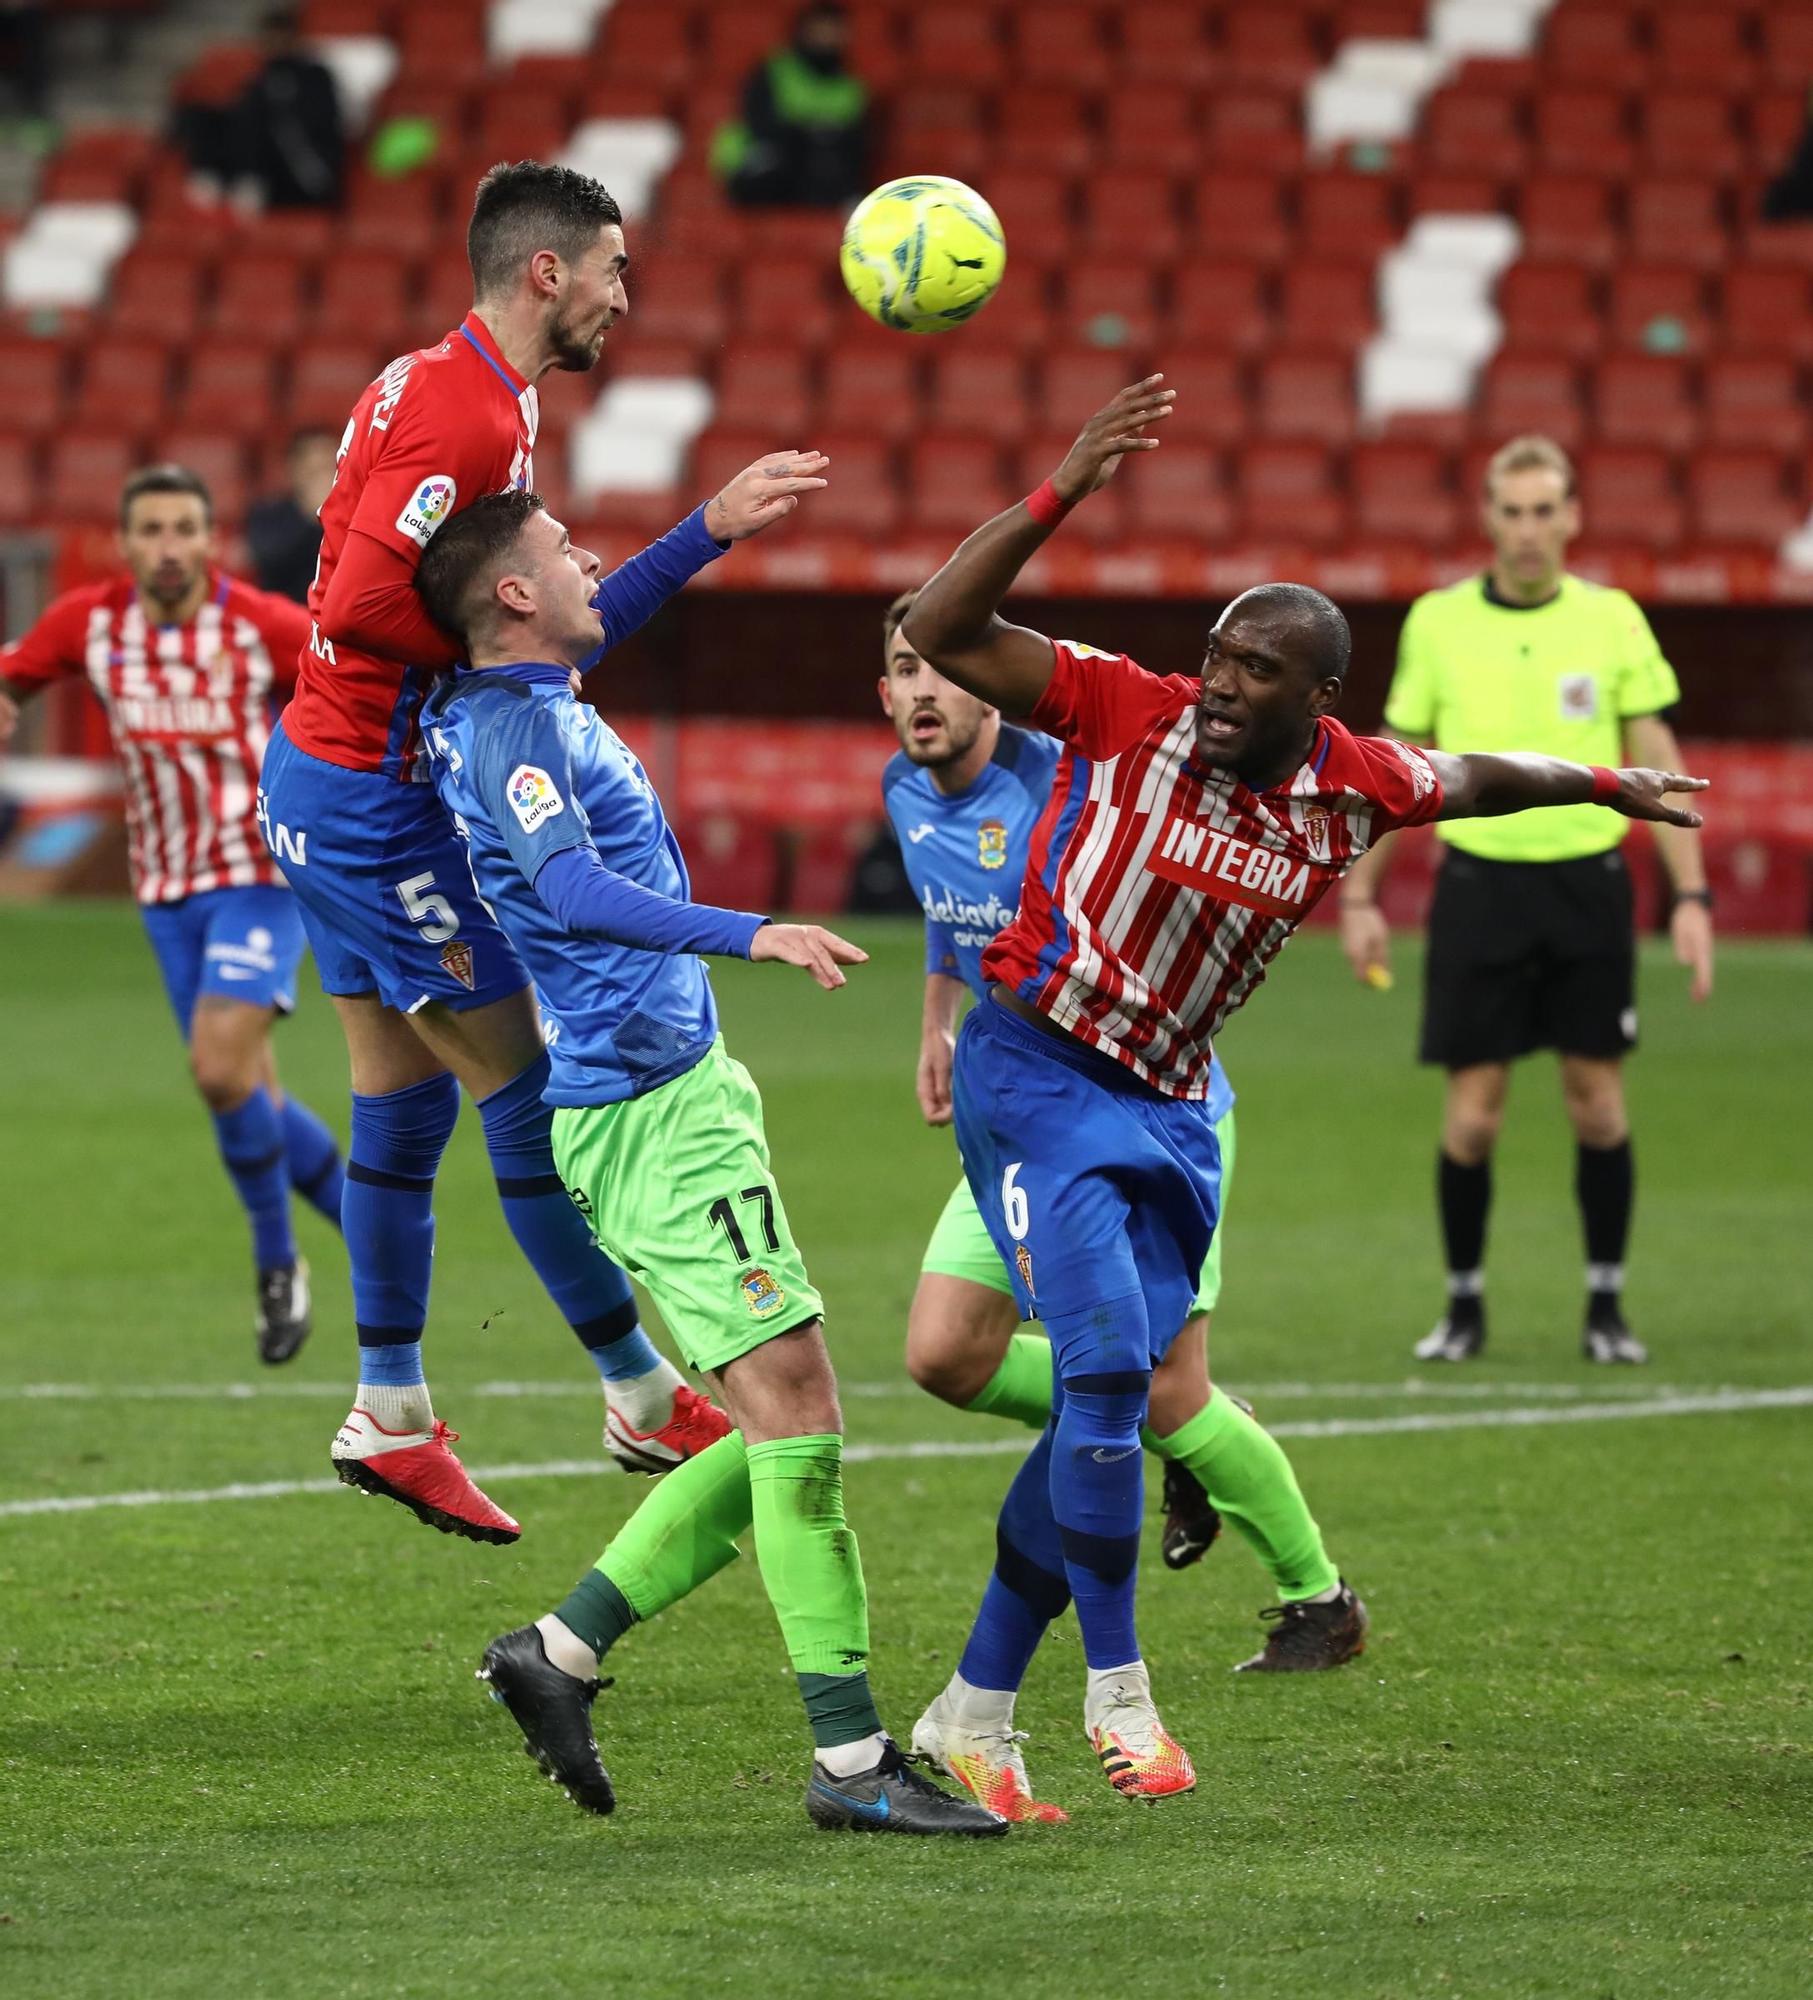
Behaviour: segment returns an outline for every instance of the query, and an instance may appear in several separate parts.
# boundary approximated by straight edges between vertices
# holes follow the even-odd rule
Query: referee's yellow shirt
[[[1565,574],[1556,597],[1532,609],[1507,606],[1487,595],[1486,578],[1476,577],[1417,598],[1407,615],[1385,713],[1386,725],[1399,735],[1421,739],[1446,753],[1526,751],[1609,767],[1623,764],[1623,722],[1668,708],[1679,699],[1679,684],[1639,607],[1628,594]],[[1438,823],[1437,833],[1459,851],[1496,861],[1547,862],[1580,858],[1614,849],[1628,832],[1628,820],[1604,808],[1586,805]]]

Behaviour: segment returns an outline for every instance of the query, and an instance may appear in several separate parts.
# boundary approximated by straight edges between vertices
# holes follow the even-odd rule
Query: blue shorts
[[[521,991],[530,984],[527,971],[477,893],[466,848],[432,788],[329,764],[295,747],[278,721],[266,753],[258,802],[260,826],[296,897],[325,991],[341,997],[375,993],[388,1005],[407,1014],[435,1001],[459,1011],[485,1005]]]
[[[1152,1364],[1161,1359],[1190,1315],[1218,1217],[1222,1163],[1210,1103],[1162,1097],[1117,1063],[1071,1038],[1049,1034],[985,997],[967,1016],[957,1040],[953,1074],[954,1122],[970,1185],[996,1248],[1010,1273],[1023,1315],[1048,1321],[1139,1294],[1145,1299]]]
[[[296,974],[304,947],[303,925],[293,895],[282,886],[262,885],[205,891],[173,903],[143,906],[142,915],[169,1000],[186,1042],[197,1002],[200,997],[214,997],[287,1013],[294,1008]]]

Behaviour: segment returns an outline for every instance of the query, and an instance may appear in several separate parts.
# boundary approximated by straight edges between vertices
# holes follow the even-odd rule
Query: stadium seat
[[[1278,335],[1282,344],[1298,351],[1329,350],[1348,357],[1371,336],[1376,326],[1375,277],[1373,264],[1315,261],[1292,263],[1282,274],[1280,286],[1281,310]]]
[[[1775,5],[1761,14],[1758,23],[1765,75],[1776,84],[1791,84],[1799,87],[1804,106],[1806,89],[1813,76],[1813,14],[1793,0],[1777,0]]]
[[[981,188],[1000,220],[1010,248],[1010,262],[1023,257],[1043,266],[1058,266],[1076,251],[1076,232],[1070,182],[1055,173],[1034,167],[1002,167],[987,173]]]
[[[1538,174],[1522,186],[1519,203],[1523,255],[1531,260],[1575,263],[1594,270],[1606,269],[1616,258],[1619,246],[1607,187],[1603,182],[1588,177]]]
[[[894,14],[877,9],[857,8],[850,17],[851,34],[846,66],[878,97],[885,98],[897,88],[908,71]]]
[[[475,87],[484,77],[487,62],[483,14],[448,8],[436,0],[418,0],[400,15],[393,35],[398,49],[398,74],[408,78],[412,86]]]
[[[752,259],[739,267],[732,323],[738,339],[765,339],[802,349],[818,349],[835,335],[835,315],[827,290],[827,267],[824,260],[779,254]],[[848,308],[840,294],[839,314]]]
[[[1271,174],[1216,170],[1206,174],[1194,189],[1195,244],[1198,253],[1212,257],[1244,258],[1274,266],[1284,260],[1291,246],[1291,232],[1284,209],[1284,181]]]
[[[1702,376],[1708,444],[1734,447],[1751,446],[1804,452],[1810,443],[1807,402],[1795,361],[1782,355],[1744,354],[1722,356],[1708,363]]]
[[[1120,72],[1127,82],[1139,87],[1156,82],[1197,89],[1221,83],[1222,73],[1201,5],[1178,4],[1178,0],[1142,0],[1140,5],[1122,10],[1120,22],[1121,47]]]
[[[1694,530],[1698,542],[1736,547],[1774,547],[1798,527],[1806,510],[1789,485],[1782,456],[1770,449],[1704,450],[1692,460],[1689,480]]]
[[[1746,44],[1744,10],[1729,4],[1722,6],[1662,5],[1655,10],[1651,25],[1657,79],[1667,84],[1715,89],[1735,96],[1753,88],[1758,78],[1757,59]]]
[[[1799,88],[1765,88],[1750,97],[1745,108],[1750,141],[1749,168],[1754,175],[1766,179],[1773,178],[1789,161],[1807,124],[1808,94],[1804,84]],[[1813,17],[1809,17],[1809,41],[1813,44]],[[1811,62],[1807,74],[1813,74]]]
[[[723,350],[717,370],[714,422],[721,427],[763,432],[769,439],[803,437],[809,428],[813,408],[805,357],[801,352],[779,348],[766,341],[735,341]]]
[[[1580,361],[1597,353],[1605,334],[1594,300],[1592,279],[1587,270],[1576,264],[1520,261],[1504,271],[1495,302],[1504,327],[1504,348],[1522,354],[1556,354]]]
[[[1687,365],[1667,357],[1647,355],[1619,355],[1603,361],[1594,372],[1591,401],[1597,436],[1609,445],[1655,446],[1667,451],[1680,451],[1694,443],[1700,425]]]
[[[1130,240],[1137,240],[1146,256],[1156,263],[1169,264],[1176,260],[1183,243],[1177,184],[1172,175],[1157,169],[1114,166],[1101,169],[1083,182],[1083,255],[1114,256],[1122,253]]]
[[[1086,98],[1074,88],[1018,84],[998,101],[993,143],[996,158],[1002,164],[1043,170],[1054,175],[1079,175],[1089,170],[1098,149]]]
[[[1720,317],[1724,345],[1732,352],[1783,354],[1813,360],[1813,313],[1810,309],[1808,273],[1801,269],[1735,265],[1724,274]]]
[[[1024,435],[1028,420],[1026,373],[1020,356],[1012,351],[972,346],[966,341],[960,349],[934,351],[928,365],[927,425],[932,430],[1010,443]],[[1071,429],[1080,429],[1083,412]]]
[[[1174,172],[1194,161],[1198,150],[1201,124],[1194,95],[1182,85],[1155,83],[1136,91],[1110,93],[1103,107],[1103,160],[1117,166],[1167,169]]]
[[[1309,18],[1282,5],[1239,6],[1223,12],[1220,80],[1240,88],[1255,85],[1282,90],[1300,91],[1320,66],[1320,57]]]
[[[691,44],[690,23],[686,10],[662,0],[622,0],[605,13],[590,65],[592,74],[610,80],[633,76],[639,83],[676,93],[699,84],[699,65]]]
[[[1178,392],[1172,415],[1164,425],[1167,452],[1174,441],[1224,445],[1238,444],[1249,432],[1249,412],[1241,365],[1225,350],[1180,348],[1164,355],[1165,385]]]
[[[200,256],[156,252],[134,246],[112,273],[108,304],[108,324],[115,337],[152,337],[181,342],[193,338],[200,321],[208,266]]]
[[[1153,345],[1158,318],[1156,279],[1152,268],[1140,261],[1098,259],[1082,262],[1060,274],[1061,312],[1073,337],[1101,347],[1143,354]]]
[[[1528,170],[1530,151],[1517,99],[1502,93],[1455,86],[1438,92],[1425,109],[1421,138],[1420,156],[1436,169],[1487,174],[1504,180],[1520,176]]]
[[[1102,17],[1093,5],[1066,4],[1066,0],[1051,0],[1035,9],[1022,9],[1018,15],[1013,61],[1014,77],[1034,84],[1047,83],[1074,86],[1078,80],[1100,77],[1109,64],[1109,53],[1102,31]]]
[[[1609,326],[1613,340],[1620,346],[1667,354],[1702,354],[1710,341],[1710,322],[1706,311],[1704,277],[1696,270],[1674,266],[1628,263],[1612,274],[1609,298]]]
[[[311,339],[296,349],[284,413],[291,428],[316,427],[340,431],[359,397],[381,370],[389,355],[383,343],[354,340],[328,342]]]
[[[187,427],[228,432],[247,440],[260,439],[282,428],[276,407],[274,358],[268,349],[255,343],[212,341],[199,342],[189,353],[186,387],[177,406],[177,421]]]
[[[1012,76],[996,13],[986,5],[928,5],[910,12],[906,20],[907,48],[910,70],[918,76],[951,77],[977,89],[994,89],[1007,84]]]
[[[112,523],[117,517],[121,487],[134,466],[141,462],[137,425],[129,434],[116,425],[97,431],[64,430],[49,444],[44,504],[48,515],[60,523]]]
[[[1334,463],[1326,450],[1315,444],[1282,442],[1249,446],[1239,457],[1240,506],[1246,539],[1295,547],[1326,548],[1340,543],[1347,531],[1347,511],[1337,488]]]
[[[1703,270],[1715,270],[1725,263],[1730,253],[1730,241],[1721,212],[1717,186],[1712,181],[1674,178],[1637,180],[1627,191],[1627,208],[1630,254],[1640,260],[1690,265]]]
[[[1508,206],[1503,184],[1490,176],[1424,170],[1413,167],[1405,179],[1404,200],[1409,222],[1427,215],[1475,214],[1499,212]]]
[[[1635,159],[1625,100],[1615,89],[1585,84],[1575,88],[1551,88],[1537,95],[1534,106],[1535,156],[1546,172],[1623,179],[1632,171]],[[1580,73],[1587,78],[1594,75],[1591,70]]]
[[[922,427],[919,378],[921,358],[914,345],[897,336],[889,344],[869,343],[834,348],[824,364],[819,418],[826,431],[868,435],[892,441],[903,440]],[[841,494],[841,467],[837,475]]]
[[[1128,364],[1121,355],[1097,349],[1058,349],[1042,357],[1037,371],[1037,387],[1032,403],[1032,428],[1040,431],[1076,433],[1094,411],[1104,406],[1129,381]]]
[[[913,443],[908,452],[908,481],[913,526],[963,536],[994,514],[1003,510],[1014,496],[1008,490],[998,450],[993,444],[972,438],[927,436]]]
[[[856,535],[873,541],[894,534],[900,528],[903,505],[902,484],[891,445],[876,436],[871,426],[850,432],[814,431],[813,442],[830,457],[832,484],[823,497],[828,506],[813,506],[809,521],[802,517],[800,529],[813,534]]]
[[[1580,470],[1585,538],[1590,546],[1606,543],[1631,545],[1662,553],[1678,548],[1684,536],[1684,511],[1674,489],[1667,453],[1638,447],[1595,446],[1583,455]]]
[[[1644,101],[1642,114],[1644,167],[1647,172],[1730,178],[1745,170],[1745,150],[1734,124],[1731,99],[1702,89],[1676,89],[1657,93]]]
[[[153,418],[165,407],[172,376],[171,348],[152,339],[109,340],[93,344],[82,358],[79,387],[72,403],[69,421],[77,427],[98,430],[121,422],[123,416],[135,423],[145,416]]]
[[[731,323],[717,266],[701,258],[658,254],[634,262],[628,275],[632,321],[636,337],[714,346],[723,340]]]
[[[1587,77],[1618,91],[1640,88],[1647,80],[1649,61],[1638,40],[1639,15],[1634,7],[1614,5],[1598,6],[1569,4],[1556,8],[1544,25],[1539,52],[1547,74],[1568,83]]]
[[[1235,93],[1213,93],[1205,100],[1201,121],[1200,152],[1209,169],[1292,174],[1300,169],[1305,153],[1299,93],[1251,88]]]
[[[1306,262],[1296,268],[1314,268],[1311,261],[1334,257],[1346,261],[1375,260],[1403,236],[1403,222],[1393,182],[1384,176],[1338,171],[1307,174],[1298,188],[1300,251]]]
[[[1460,538],[1462,517],[1460,504],[1448,483],[1446,455],[1430,445],[1384,441],[1359,444],[1350,455],[1348,470],[1357,532],[1362,539],[1409,542],[1428,549],[1444,549]]]
[[[1192,258],[1174,274],[1166,333],[1167,346],[1186,348],[1219,347],[1230,353],[1253,355],[1271,342],[1274,332],[1273,316],[1267,303],[1265,268],[1252,260]]]
[[[38,487],[37,457],[32,440],[16,433],[0,433],[0,527],[17,528],[35,524],[39,520],[41,503]]]
[[[1476,416],[1476,434],[1494,447],[1511,436],[1534,431],[1551,437],[1565,449],[1576,449],[1584,433],[1584,419],[1577,372],[1568,360],[1558,356],[1505,353],[1495,358],[1487,367]]]
[[[173,462],[198,475],[209,488],[216,521],[229,529],[243,519],[249,495],[247,453],[240,439],[230,435],[211,431],[173,430],[155,433],[150,444],[154,457]]]
[[[394,353],[439,334],[445,327],[427,325],[418,307],[419,290],[410,267],[393,252],[351,250],[328,259],[321,270],[318,294],[311,321],[309,341],[367,340]]]
[[[56,429],[62,421],[68,372],[63,351],[56,343],[36,338],[0,342],[0,431],[16,435],[42,436]]]
[[[395,255],[399,245],[414,245],[436,238],[444,222],[443,183],[431,173],[391,180],[355,178],[340,223],[335,255],[356,251],[382,251]]]
[[[1352,360],[1345,356],[1281,352],[1263,357],[1256,372],[1256,430],[1260,436],[1273,439],[1315,441],[1332,446],[1344,444],[1354,435],[1355,418]]]
[[[1221,456],[1210,448],[1168,435],[1161,451],[1146,455],[1145,460],[1115,484],[1125,486],[1126,524],[1130,535],[1139,543],[1168,540],[1212,543],[1229,539],[1233,533],[1234,511]]]

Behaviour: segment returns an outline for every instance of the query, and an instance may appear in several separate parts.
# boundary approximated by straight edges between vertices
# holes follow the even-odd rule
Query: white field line
[[[1587,1423],[1625,1419],[1732,1414],[1750,1411],[1813,1407],[1813,1383],[1774,1389],[1686,1393],[1646,1400],[1286,1422],[1269,1427],[1276,1437],[1317,1439]],[[337,1492],[337,1479],[316,1479],[231,1484],[207,1489],[151,1489],[103,1495],[61,1496],[0,1502],[0,1519],[176,1504],[206,1504]],[[969,1440],[858,1444],[845,1447],[846,1463],[1023,1456],[1028,1447],[1024,1432]],[[614,1464],[599,1458],[474,1467],[474,1476],[485,1482],[597,1476],[618,1471]]]
[[[1687,1387],[1628,1377],[1582,1383],[1456,1380],[1451,1378],[1410,1377],[1397,1382],[1331,1383],[1300,1381],[1237,1384],[1238,1392],[1257,1402],[1434,1400],[1489,1401],[1516,1399],[1566,1402],[1612,1399],[1644,1400],[1685,1395],[1738,1393],[1737,1385]],[[313,1400],[344,1403],[349,1393],[346,1384],[277,1380],[247,1382],[197,1383],[109,1383],[43,1382],[0,1385],[0,1401],[194,1401]],[[600,1399],[599,1385],[578,1377],[571,1380],[493,1380],[445,1391],[446,1400]],[[903,1377],[890,1380],[840,1382],[840,1394],[849,1399],[923,1399],[925,1393]]]

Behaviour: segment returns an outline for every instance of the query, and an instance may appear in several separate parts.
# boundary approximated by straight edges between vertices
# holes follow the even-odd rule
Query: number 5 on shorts
[[[430,944],[440,944],[454,937],[459,929],[458,916],[446,898],[434,890],[434,874],[429,871],[399,882],[396,890],[410,920],[418,929],[423,940]]]
[[[1017,1183],[1016,1177],[1022,1170],[1024,1162],[1013,1162],[1005,1169],[1002,1182],[1002,1198],[1006,1227],[1012,1239],[1017,1242],[1024,1240],[1030,1224],[1029,1206],[1025,1191]]]

